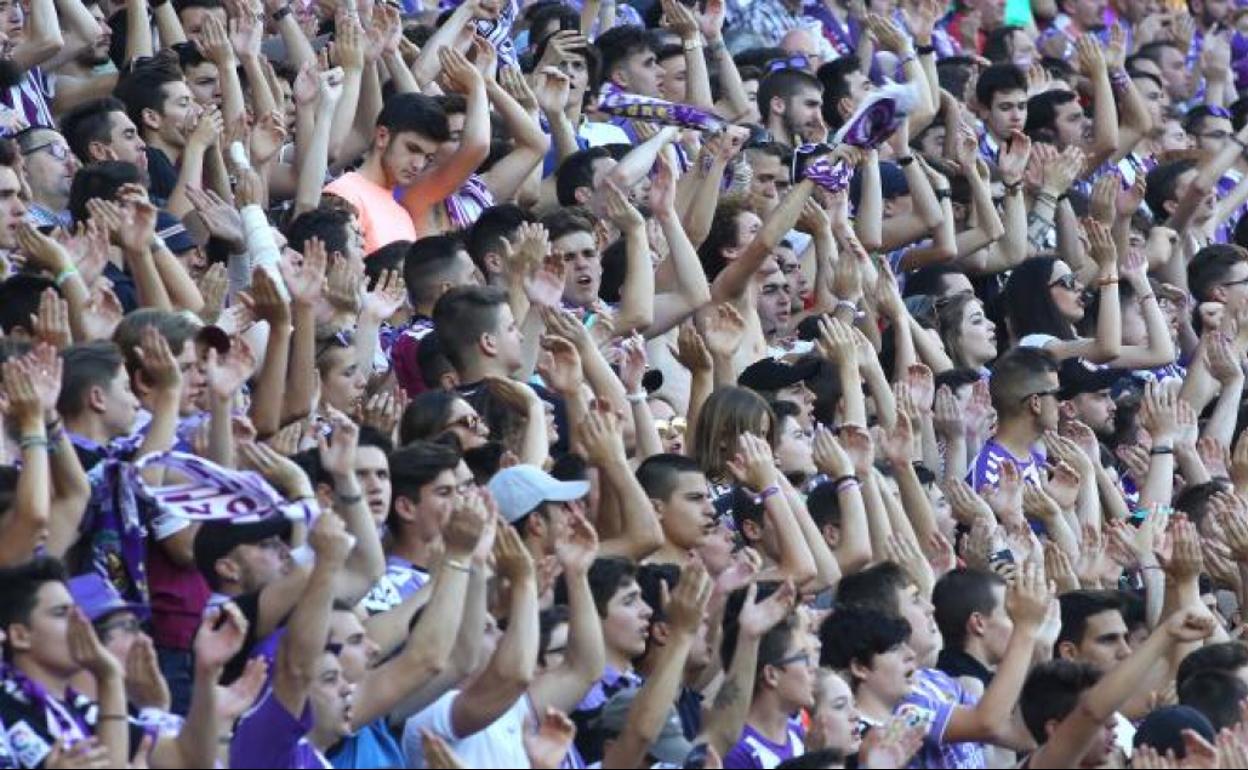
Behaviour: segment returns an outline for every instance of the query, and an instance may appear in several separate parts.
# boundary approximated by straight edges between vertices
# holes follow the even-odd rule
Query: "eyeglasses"
[[[130,634],[137,634],[141,629],[140,621],[137,618],[131,617],[124,619],[115,621],[97,626],[97,634],[102,637],[107,636],[116,631],[120,631]]]
[[[789,656],[785,657],[775,662],[771,665],[777,668],[782,668],[795,663],[799,663],[805,667],[809,667],[810,663],[810,656],[809,652],[802,652]]]
[[[1074,273],[1068,273],[1049,283],[1049,288],[1060,287],[1069,291],[1076,292],[1080,290],[1080,284],[1078,278]]]
[[[1020,399],[1020,403],[1022,403],[1033,397],[1038,397],[1042,398],[1051,396],[1056,398],[1060,392],[1060,388],[1053,388],[1053,389],[1032,393],[1025,396]]]
[[[67,145],[62,142],[57,142],[53,141],[33,146],[23,150],[21,155],[26,156],[32,155],[42,150],[48,150],[50,155],[57,160],[62,161],[66,161],[71,157],[71,153]]]

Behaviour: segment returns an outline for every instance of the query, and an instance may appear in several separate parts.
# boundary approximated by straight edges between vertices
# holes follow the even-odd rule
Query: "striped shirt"
[[[20,83],[7,89],[0,90],[0,104],[12,110],[20,112],[31,127],[55,128],[56,124],[49,105],[55,94],[55,75],[46,72],[39,67],[35,67],[26,72]]]

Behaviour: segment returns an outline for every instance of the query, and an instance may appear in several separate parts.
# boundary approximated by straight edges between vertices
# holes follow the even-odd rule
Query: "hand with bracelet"
[[[321,465],[332,478],[337,500],[345,506],[351,506],[362,502],[361,488],[355,474],[354,467],[360,429],[358,425],[344,414],[331,407],[327,407],[331,431],[328,437],[322,435],[318,437],[318,449]]]
[[[35,382],[36,376],[34,364],[27,357],[8,359],[1,368],[5,391],[0,404],[0,408],[12,418],[16,424],[20,438],[20,445],[23,451],[33,448],[45,450],[48,446],[44,418],[44,405]]]
[[[772,453],[771,448],[766,441],[751,433],[745,433],[738,437],[738,450],[735,456],[727,461],[728,469],[737,482],[757,493],[765,495],[773,488],[777,488],[776,481],[778,473]]]

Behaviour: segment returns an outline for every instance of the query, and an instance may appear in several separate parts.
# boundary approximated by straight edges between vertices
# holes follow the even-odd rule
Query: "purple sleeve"
[[[984,486],[994,486],[999,483],[1001,458],[994,450],[990,442],[984,446],[974,460],[969,476],[968,481],[973,490],[977,492]]]
[[[739,740],[725,755],[723,759],[723,767],[729,770],[733,770],[738,768],[748,770],[762,770],[763,767],[757,756],[750,748],[746,740]]]
[[[312,727],[312,713],[310,701],[306,703],[301,717],[297,719],[290,714],[270,689],[258,704],[240,720],[230,745],[230,767],[261,767],[284,768],[297,767],[296,757],[298,743]]]
[[[925,741],[931,745],[937,746],[943,744],[945,732],[957,706],[932,697],[916,689],[911,691],[903,700],[901,705],[895,713],[899,713],[913,709],[920,710],[931,717],[930,723]]]
[[[391,365],[400,386],[411,396],[417,395],[428,389],[425,385],[419,366],[418,355],[420,340],[409,334],[399,334],[389,352]]]

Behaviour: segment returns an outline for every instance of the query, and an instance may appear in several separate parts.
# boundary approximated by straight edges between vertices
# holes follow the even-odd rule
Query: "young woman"
[[[964,368],[985,372],[988,364],[998,356],[996,325],[986,316],[982,303],[972,294],[958,294],[936,303],[937,325],[944,348],[955,367]]]
[[[453,433],[464,450],[473,450],[482,446],[490,439],[490,429],[471,404],[457,394],[449,391],[427,391],[414,398],[404,412],[400,424],[400,443],[406,445],[417,440],[432,440],[447,432]]]

